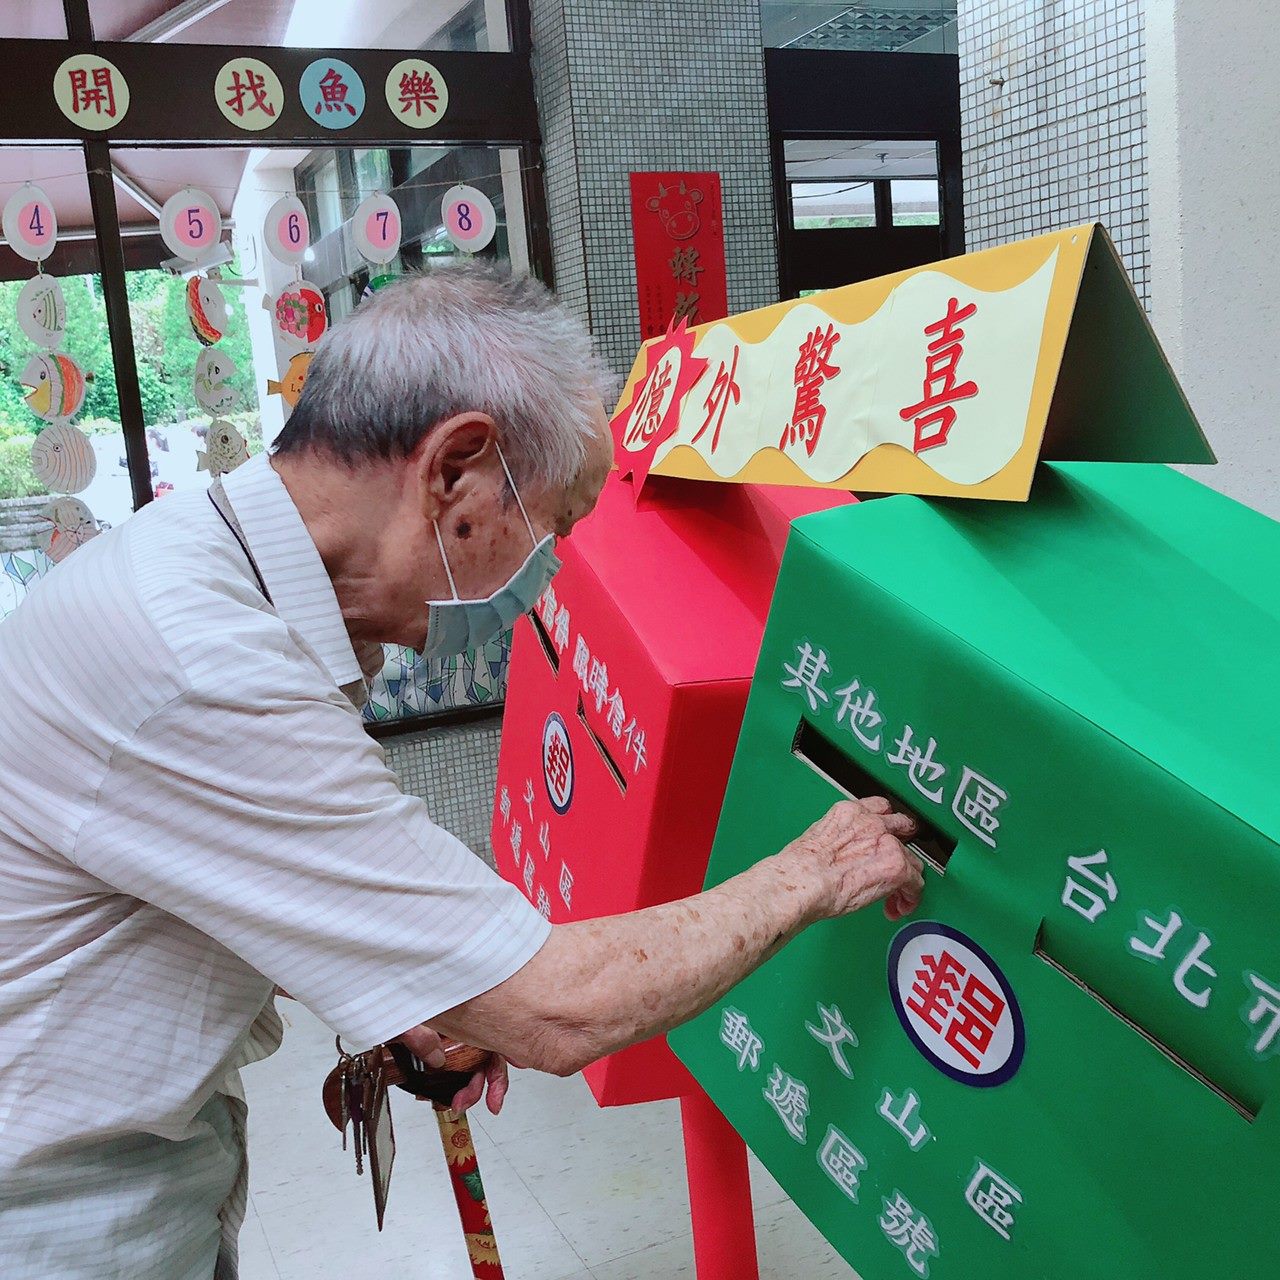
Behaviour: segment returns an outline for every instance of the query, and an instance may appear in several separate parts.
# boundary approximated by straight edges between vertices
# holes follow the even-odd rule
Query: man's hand
[[[456,1094],[451,1105],[455,1112],[462,1113],[480,1101],[487,1091],[486,1105],[493,1115],[499,1114],[509,1087],[507,1061],[499,1055],[492,1054],[485,1069],[476,1072],[466,1086]],[[424,1024],[413,1028],[398,1037],[418,1058],[434,1069],[441,1069],[447,1064],[443,1046],[445,1042],[437,1032]]]
[[[664,1032],[705,1010],[807,926],[883,900],[892,920],[916,908],[923,890],[922,867],[901,842],[915,830],[911,819],[893,813],[887,801],[878,798],[841,803],[778,854],[760,860],[744,872],[701,894],[620,916],[579,921],[555,927],[543,948],[522,968],[500,985],[432,1019],[445,1033],[472,1044],[515,1055],[530,1066],[566,1076],[602,1056]],[[872,967],[861,977],[867,984],[883,981]],[[467,1093],[480,1096],[474,1082]]]
[[[887,918],[895,921],[917,908],[923,891],[922,863],[901,843],[915,833],[916,825],[909,817],[894,812],[886,799],[877,797],[839,803],[778,855],[779,862],[801,875],[818,875],[817,919],[828,919],[848,914],[883,899]]]

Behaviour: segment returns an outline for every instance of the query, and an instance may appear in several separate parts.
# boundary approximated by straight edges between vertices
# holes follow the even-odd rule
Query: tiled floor
[[[675,1103],[600,1110],[583,1082],[518,1072],[507,1105],[497,1119],[480,1107],[471,1114],[477,1152],[508,1280],[664,1280],[694,1276],[687,1196]],[[397,1280],[469,1280],[470,1274],[433,1117],[428,1106],[399,1093],[393,1100],[398,1151],[385,1231],[377,1233],[368,1177],[359,1178],[320,1106],[320,1083],[335,1059],[331,1033],[299,1005],[279,1002],[290,1023],[281,1052],[244,1072],[250,1107],[251,1205],[242,1235],[241,1280],[344,1280],[388,1267]],[[827,1245],[771,1178],[752,1161],[762,1280],[856,1280],[856,1275]]]

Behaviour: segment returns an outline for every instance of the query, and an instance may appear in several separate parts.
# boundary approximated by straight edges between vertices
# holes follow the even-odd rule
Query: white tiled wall
[[[538,88],[557,291],[590,324],[605,359],[620,374],[629,370],[639,343],[628,177],[630,171],[659,170],[719,171],[722,181],[730,313],[777,300],[777,268],[759,0],[705,0],[693,5],[677,0],[533,0],[534,69]]]
[[[966,238],[971,251],[1094,219],[1103,222],[1114,239],[1144,304],[1149,301],[1150,261],[1142,0],[959,0],[959,32]]]

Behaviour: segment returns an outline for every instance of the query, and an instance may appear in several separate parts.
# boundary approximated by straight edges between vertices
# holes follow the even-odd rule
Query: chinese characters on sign
[[[938,955],[924,955],[921,967],[915,971],[915,981],[906,1005],[967,1062],[975,1068],[980,1067],[995,1030],[1005,1010],[1005,1002],[944,947]]]
[[[1143,910],[1139,915],[1140,928],[1126,936],[1129,953],[1155,966],[1174,960],[1172,983],[1178,994],[1196,1009],[1209,1009],[1220,974],[1208,959],[1213,941],[1205,931],[1187,922],[1177,909],[1168,909],[1159,913]],[[1091,854],[1069,856],[1060,902],[1092,926],[1119,900],[1119,885],[1110,868],[1110,853],[1104,847]],[[1280,985],[1248,969],[1240,975],[1247,998],[1239,1014],[1249,1030],[1248,1049],[1255,1058],[1264,1059],[1280,1051]]]
[[[908,1264],[917,1275],[925,1277],[929,1276],[929,1259],[939,1255],[937,1238],[927,1217],[915,1209],[902,1192],[895,1189],[893,1200],[882,1198],[884,1212],[879,1221],[886,1238],[901,1251]]]
[[[734,344],[730,366],[722,360],[713,381],[713,385],[704,402],[706,417],[693,438],[693,442],[698,441],[715,420],[715,427],[710,446],[713,454],[719,445],[721,431],[728,408],[741,402],[741,389],[735,378],[740,350],[740,344]]]
[[[855,679],[843,688],[828,692],[825,681],[834,673],[826,650],[807,641],[797,644],[795,660],[783,662],[783,688],[796,690],[816,716],[831,705],[832,693],[841,700],[835,714],[836,725],[846,725],[857,742],[867,750],[879,755],[883,749],[888,764],[907,770],[907,776],[914,789],[937,806],[945,803],[946,777],[951,769],[936,757],[939,745],[932,736],[922,745],[914,726],[905,724],[888,752],[881,729],[885,722],[876,691]],[[950,809],[964,827],[990,848],[997,848],[1001,819],[999,811],[1009,797],[1003,789],[966,765],[954,793]]]
[[[408,127],[421,130],[431,128],[438,124],[446,112],[449,98],[447,86],[441,73],[434,65],[419,58],[409,58],[397,63],[388,74],[385,89],[386,99],[394,117]]]
[[[993,959],[971,939],[951,926],[934,921],[920,921],[901,928],[890,946],[888,965],[890,996],[904,1030],[925,1059],[944,1074],[960,1083],[983,1087],[1003,1083],[1017,1074],[1025,1048],[1025,1031],[1020,1009],[1009,983]]]
[[[962,1187],[964,1202],[1003,1240],[1011,1241],[1018,1207],[1023,1203],[1023,1193],[982,1158],[976,1158],[967,1183],[956,1177],[956,1196]],[[939,1255],[940,1246],[930,1220],[895,1187],[892,1199],[882,1198],[883,1213],[877,1221],[883,1233],[916,1273],[927,1277],[929,1260]],[[825,1136],[816,1144],[815,1159],[820,1170],[849,1202],[858,1205],[862,1176],[874,1162],[838,1125],[827,1122]],[[788,1137],[802,1145],[809,1146],[809,1123],[813,1102],[809,1086],[774,1062],[758,1095],[772,1108]],[[897,1095],[885,1087],[881,1092],[875,1113],[904,1138],[910,1152],[919,1154],[934,1135],[920,1116],[921,1098],[909,1087]],[[745,1012],[731,1005],[721,1010],[718,1040],[733,1058],[739,1073],[759,1073],[766,1045]],[[836,1004],[817,1003],[821,1026],[807,1021],[804,1025],[810,1036],[830,1051],[833,1069],[846,1079],[854,1078],[842,1050],[857,1047],[859,1039]],[[936,967],[949,976],[955,972],[955,963]]]
[[[724,317],[728,311],[720,180],[717,173],[632,173],[630,178],[633,232],[642,340],[657,336],[682,319],[693,325]]]
[[[66,59],[55,73],[53,89],[57,104],[67,118],[80,127],[95,131],[107,130],[118,124],[128,110],[130,99],[129,87],[122,74],[113,63],[94,54],[80,54]]]
[[[753,1030],[747,1017],[736,1009],[729,1007],[722,1012],[720,1036],[721,1042],[737,1056],[737,1065],[740,1072],[749,1066],[753,1072],[759,1069],[761,1052],[764,1047],[763,1041]]]
[[[263,62],[250,58],[239,58],[226,63],[219,72],[215,82],[216,101],[223,115],[239,128],[251,131],[261,131],[275,123],[284,105],[284,89],[276,73]]]
[[[322,58],[310,64],[303,73],[299,83],[299,96],[304,109],[323,127],[333,130],[344,129],[355,123],[363,113],[366,105],[366,93],[364,83],[356,70],[346,62],[332,58]]]
[[[801,442],[808,454],[812,458],[818,444],[826,413],[821,397],[824,384],[839,374],[842,370],[831,362],[833,349],[840,339],[832,324],[827,324],[825,330],[820,326],[813,329],[801,345],[794,369],[795,400],[791,420],[784,428],[778,448],[784,451]]]
[[[648,763],[645,729],[638,724],[634,716],[628,717],[620,687],[610,681],[607,661],[598,653],[593,655],[584,635],[580,631],[574,638],[572,669],[583,686],[583,703],[605,719],[609,731],[623,749],[623,763],[630,762],[635,774]],[[568,611],[557,599],[553,585],[549,586],[534,608],[543,629],[561,657],[568,651],[572,621]]]
[[[961,308],[957,298],[950,297],[944,317],[924,329],[925,336],[931,338],[927,346],[922,400],[901,410],[902,420],[914,420],[914,449],[916,454],[945,444],[957,417],[955,402],[977,396],[979,389],[974,381],[958,382],[957,367],[962,356],[965,333],[960,324],[977,313],[977,305],[972,302]]]
[[[978,1161],[965,1195],[966,1201],[984,1222],[1006,1241],[1010,1240],[1015,1221],[1015,1206],[1022,1202],[1022,1194],[1014,1185],[993,1170],[984,1162]]]

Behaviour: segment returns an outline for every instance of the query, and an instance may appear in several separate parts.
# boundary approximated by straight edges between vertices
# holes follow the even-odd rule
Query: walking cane
[[[503,1273],[467,1116],[452,1112],[450,1101],[489,1060],[489,1052],[460,1044],[445,1044],[446,1063],[442,1069],[430,1068],[397,1041],[357,1056],[345,1055],[339,1045],[340,1061],[324,1082],[323,1099],[327,1115],[346,1140],[348,1124],[352,1128],[358,1173],[363,1171],[363,1157],[368,1155],[379,1227],[381,1231],[394,1151],[394,1138],[386,1096],[386,1086],[394,1085],[433,1105],[474,1278],[478,1280],[503,1280]]]

